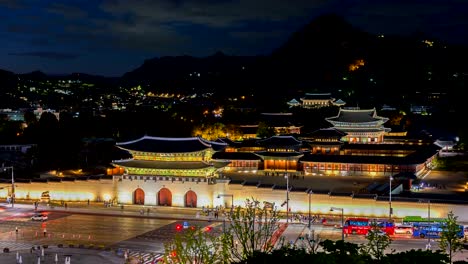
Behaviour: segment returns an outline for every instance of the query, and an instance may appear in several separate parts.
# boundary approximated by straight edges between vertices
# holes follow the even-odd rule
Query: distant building
[[[302,135],[301,139],[309,143],[311,150],[311,154],[339,154],[340,150],[344,143],[340,140],[347,134],[333,128],[326,128],[324,129],[320,129],[306,135]]]
[[[257,135],[258,125],[240,125],[239,128],[242,134],[242,138],[245,139],[257,138]]]
[[[410,112],[414,114],[426,115],[430,115],[431,113],[431,108],[430,106],[420,105],[411,105],[410,108]]]
[[[55,110],[51,109],[43,109],[42,107],[38,107],[37,109],[33,111],[34,114],[38,120],[39,120],[42,114],[42,113],[46,112],[51,113],[58,119],[56,120],[60,120],[60,113]]]
[[[7,120],[12,121],[24,121],[24,113],[20,111],[14,111],[11,109],[0,109],[0,114],[2,114],[6,116]]]
[[[296,125],[294,122],[292,113],[261,113],[261,118],[260,116],[261,121],[265,122],[269,127],[273,127],[276,135],[287,134],[300,134],[301,130],[301,126]]]
[[[381,111],[396,111],[397,109],[395,107],[384,104],[381,109]]]
[[[302,98],[301,99],[303,108],[316,108],[327,107],[332,105],[335,99],[331,96],[331,93],[306,93],[304,97]]]
[[[347,103],[341,99],[337,99],[339,100],[334,101],[332,104],[336,106],[341,107],[345,105]]]
[[[301,103],[295,99],[293,99],[288,102],[286,103],[291,107],[296,107],[301,106]]]

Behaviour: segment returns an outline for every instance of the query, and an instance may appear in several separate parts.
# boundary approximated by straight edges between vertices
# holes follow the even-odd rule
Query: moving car
[[[408,225],[399,225],[401,226],[396,226],[395,229],[395,234],[406,234],[411,235],[413,232],[412,226]]]
[[[31,220],[36,221],[44,221],[48,220],[48,216],[46,215],[41,214],[37,214],[33,216],[32,215]]]

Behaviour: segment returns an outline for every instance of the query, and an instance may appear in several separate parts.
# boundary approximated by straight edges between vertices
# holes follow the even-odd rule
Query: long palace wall
[[[191,199],[195,197],[197,207],[231,206],[231,199],[233,198],[235,206],[242,205],[246,199],[254,198],[260,201],[274,203],[280,211],[286,211],[286,205],[281,206],[286,200],[286,190],[273,190],[269,188],[259,188],[252,186],[244,186],[237,184],[229,184],[228,181],[219,180],[215,183],[208,181],[192,182],[190,178],[185,178],[181,180],[132,180],[115,177],[115,179],[54,182],[15,183],[16,188],[15,192],[17,199],[40,199],[43,192],[49,191],[51,200],[76,201],[104,201],[112,199],[118,203],[129,204],[135,203],[134,198],[137,189],[143,190],[144,205],[158,205],[158,195],[163,188],[169,190],[172,202],[172,206],[183,207],[187,205],[186,199],[188,192],[194,192],[195,196],[191,195]],[[330,214],[330,206],[344,208],[344,215],[349,216],[357,216],[362,215],[378,217],[388,217],[389,207],[388,201],[383,201],[368,199],[353,198],[349,196],[338,196],[323,194],[311,194],[311,214]],[[393,216],[399,218],[411,215],[427,216],[428,203],[392,201]],[[452,204],[445,204],[432,202],[430,205],[431,217],[445,217],[451,210],[458,216],[460,221],[468,222],[468,205]],[[291,212],[307,214],[309,206],[309,195],[304,192],[289,192],[289,205]],[[0,190],[0,197],[5,198],[9,195],[11,185],[3,184]]]
[[[37,200],[41,199],[42,193],[48,191],[51,200],[62,201],[87,201],[88,199],[91,201],[100,201],[109,200],[114,197],[114,183],[112,179],[104,179],[102,180],[84,180],[55,182],[37,182],[25,183],[15,182],[15,197],[18,199],[28,199]],[[2,184],[3,189],[0,189],[0,197],[5,198],[11,194],[11,184]]]

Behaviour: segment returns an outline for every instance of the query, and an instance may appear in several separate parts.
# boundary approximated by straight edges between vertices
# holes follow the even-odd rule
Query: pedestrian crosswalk
[[[17,251],[22,250],[31,249],[33,245],[32,243],[16,242],[4,241],[0,241],[0,248],[7,248],[11,251]]]
[[[159,253],[152,253],[144,252],[130,251],[128,255],[129,258],[133,258],[139,261],[138,263],[141,264],[154,264],[158,263],[159,260],[162,259],[163,254]]]

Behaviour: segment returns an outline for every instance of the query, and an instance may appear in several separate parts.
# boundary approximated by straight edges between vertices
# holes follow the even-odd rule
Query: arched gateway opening
[[[195,192],[191,190],[189,190],[185,195],[185,207],[193,207],[193,208],[197,207],[197,196]]]
[[[158,193],[158,205],[163,206],[172,206],[172,194],[170,190],[166,188],[162,188]]]
[[[133,202],[134,204],[143,205],[145,201],[145,192],[140,188],[139,188],[134,191],[134,198]]]

